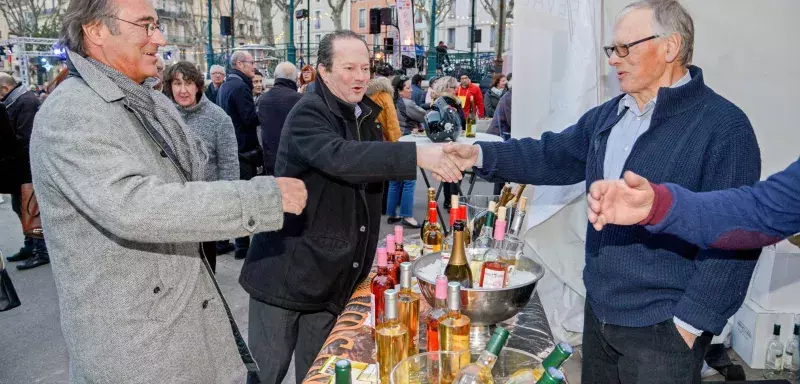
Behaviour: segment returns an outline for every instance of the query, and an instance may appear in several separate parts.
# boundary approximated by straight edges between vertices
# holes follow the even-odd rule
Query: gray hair
[[[78,53],[84,56],[89,55],[84,37],[83,26],[93,24],[97,22],[102,22],[108,27],[112,34],[119,33],[113,18],[118,12],[115,2],[111,0],[71,0],[63,16],[59,42],[58,45]]]
[[[336,40],[347,39],[356,39],[363,42],[368,52],[369,50],[366,41],[363,40],[360,35],[350,30],[337,30],[326,35],[319,43],[318,50],[317,67],[322,66],[331,71],[333,64],[333,44]]]
[[[458,81],[454,77],[448,76],[444,76],[437,79],[432,87],[432,98],[435,98],[445,94],[445,90],[449,88],[456,88],[458,85]]]
[[[676,33],[681,36],[682,44],[679,52],[678,59],[683,65],[688,65],[692,62],[694,43],[694,26],[692,17],[684,7],[676,0],[641,0],[630,4],[623,9],[617,17],[617,21],[627,14],[631,11],[637,9],[647,9],[653,11],[653,24],[654,32],[662,37]]]
[[[247,61],[247,56],[250,56],[249,52],[242,50],[238,50],[240,51],[234,51],[231,56],[229,61],[231,68],[235,68],[237,62]]]
[[[9,74],[4,72],[0,72],[0,86],[6,86],[15,87],[19,83]]]
[[[226,74],[225,68],[221,65],[215,64],[211,66],[209,72],[212,73],[216,70],[221,71],[223,75]]]
[[[274,71],[274,79],[286,79],[291,80],[296,82],[298,75],[298,68],[293,64],[289,62],[280,62],[276,67]]]

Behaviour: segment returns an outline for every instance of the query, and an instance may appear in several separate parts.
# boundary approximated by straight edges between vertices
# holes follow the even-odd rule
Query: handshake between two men
[[[462,172],[474,166],[478,158],[478,146],[450,143],[444,145],[438,144],[417,146],[417,153],[416,160],[418,166],[433,173],[436,179],[443,182],[457,182],[462,179]],[[298,179],[285,177],[276,177],[275,181],[281,193],[283,209],[284,213],[291,213],[297,215],[301,214],[305,207],[308,194],[304,182]]]

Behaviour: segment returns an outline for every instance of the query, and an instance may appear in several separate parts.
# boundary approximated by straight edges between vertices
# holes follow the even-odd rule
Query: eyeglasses
[[[660,35],[653,35],[630,43],[617,45],[607,46],[602,47],[609,59],[614,51],[620,59],[629,55],[629,49],[635,45],[657,38],[662,36]]]
[[[254,63],[254,61],[240,60],[241,61],[237,61],[241,63],[252,64]]]
[[[158,23],[153,22],[145,24],[140,24],[119,18],[112,16],[110,16],[114,19],[133,25],[144,28],[146,31],[148,37],[152,37],[156,29],[163,33],[164,31],[163,26]]]

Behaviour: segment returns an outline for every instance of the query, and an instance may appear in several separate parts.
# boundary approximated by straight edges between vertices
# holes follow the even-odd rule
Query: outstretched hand
[[[452,143],[448,143],[443,148],[444,151],[453,163],[455,163],[462,172],[473,167],[477,162],[479,149],[475,145]]]
[[[648,180],[630,171],[626,171],[623,178],[619,180],[603,180],[594,182],[591,186],[587,197],[588,201],[588,217],[594,228],[599,231],[607,224],[626,225],[636,224],[647,218],[651,210],[654,199],[654,192]]]
[[[458,166],[444,153],[442,145],[424,145],[422,146],[417,146],[417,163],[419,167],[431,171],[437,180],[447,182],[457,182],[463,178],[462,173]]]

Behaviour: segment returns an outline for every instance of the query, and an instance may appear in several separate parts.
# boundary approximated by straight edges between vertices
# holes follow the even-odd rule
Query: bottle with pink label
[[[486,252],[480,276],[479,283],[481,288],[498,289],[506,287],[508,279],[508,266],[504,252],[505,248],[504,244],[506,229],[506,207],[499,207],[497,218],[494,228],[494,241],[491,249]]]

